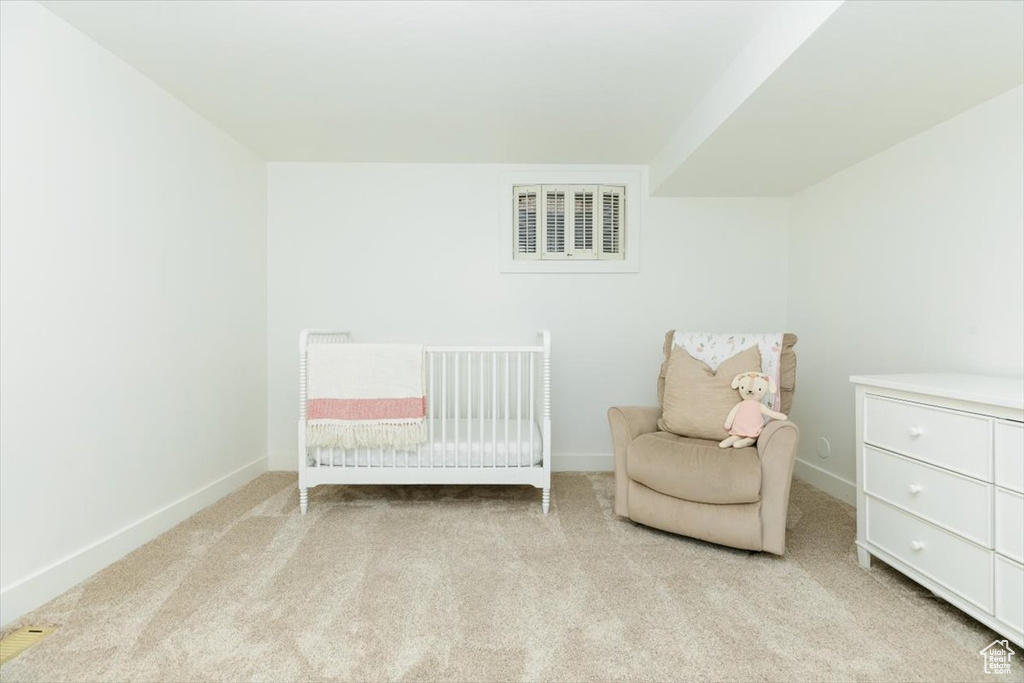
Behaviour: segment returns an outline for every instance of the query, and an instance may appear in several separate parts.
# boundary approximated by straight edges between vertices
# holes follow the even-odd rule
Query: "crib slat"
[[[522,353],[516,352],[516,372],[517,376],[516,397],[516,467],[521,466],[522,434],[522,421],[521,417],[522,409]],[[508,457],[508,452],[505,456]]]
[[[429,359],[428,388],[428,429],[430,468],[434,466],[434,415],[435,411],[434,406],[434,353],[428,354]]]
[[[496,451],[497,439],[497,419],[498,397],[498,368],[497,353],[492,351],[491,358],[492,382],[492,404],[491,408],[492,418],[492,467],[497,467],[497,455]]]
[[[467,351],[466,358],[466,381],[467,385],[466,408],[466,446],[467,462],[466,466],[471,468],[472,444],[472,353]]]
[[[479,466],[484,467],[484,419],[485,411],[484,406],[485,384],[484,359],[484,353],[478,353],[479,363],[479,405],[478,412],[479,434],[479,455],[480,459]]]
[[[454,446],[455,456],[454,466],[458,468],[459,442],[459,396],[460,384],[459,377],[460,353],[456,352],[454,355],[454,373],[453,380],[454,384],[453,407],[454,429]]]
[[[509,455],[509,449],[510,407],[509,403],[510,389],[510,365],[511,353],[504,353],[504,424],[504,443],[505,465],[506,468],[510,466]]]
[[[529,352],[529,405],[528,409],[529,417],[529,424],[528,426],[530,435],[529,444],[529,457],[531,464],[534,456],[534,396],[536,380],[535,381],[534,364],[535,353]]]
[[[443,352],[441,358],[441,451],[442,455],[441,460],[441,467],[447,467],[447,407],[448,403],[447,380],[448,352]]]

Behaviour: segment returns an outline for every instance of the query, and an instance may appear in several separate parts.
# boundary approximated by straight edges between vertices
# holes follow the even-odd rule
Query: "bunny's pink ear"
[[[739,388],[740,381],[747,373],[740,373],[734,377],[731,383],[731,388],[735,389]]]
[[[768,382],[769,392],[774,395],[777,391],[777,387],[776,383],[772,377],[768,377]]]

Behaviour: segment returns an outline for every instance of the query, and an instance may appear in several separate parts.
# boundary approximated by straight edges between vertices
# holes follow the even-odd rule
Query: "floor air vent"
[[[57,627],[23,627],[12,632],[0,639],[0,665],[4,664],[54,632]]]

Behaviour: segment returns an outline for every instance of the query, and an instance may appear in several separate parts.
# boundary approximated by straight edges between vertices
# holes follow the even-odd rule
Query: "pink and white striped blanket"
[[[307,445],[339,448],[380,447],[407,449],[424,442],[427,437],[425,418],[426,408],[423,346],[402,344],[311,344],[307,352]]]

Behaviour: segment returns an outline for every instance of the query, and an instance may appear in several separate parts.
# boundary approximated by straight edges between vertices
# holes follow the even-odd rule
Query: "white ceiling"
[[[652,190],[661,195],[787,196],[1024,81],[1024,3],[1017,0],[817,0],[673,2],[338,2],[294,0],[52,0],[42,3],[269,161],[301,161],[651,164]]]
[[[646,163],[755,33],[778,2],[197,2],[75,0],[44,2],[46,6],[129,63],[268,160],[428,162]]]
[[[846,2],[833,14],[657,188],[657,194],[703,196],[787,196],[1024,82],[1024,2],[991,1],[945,2]]]

